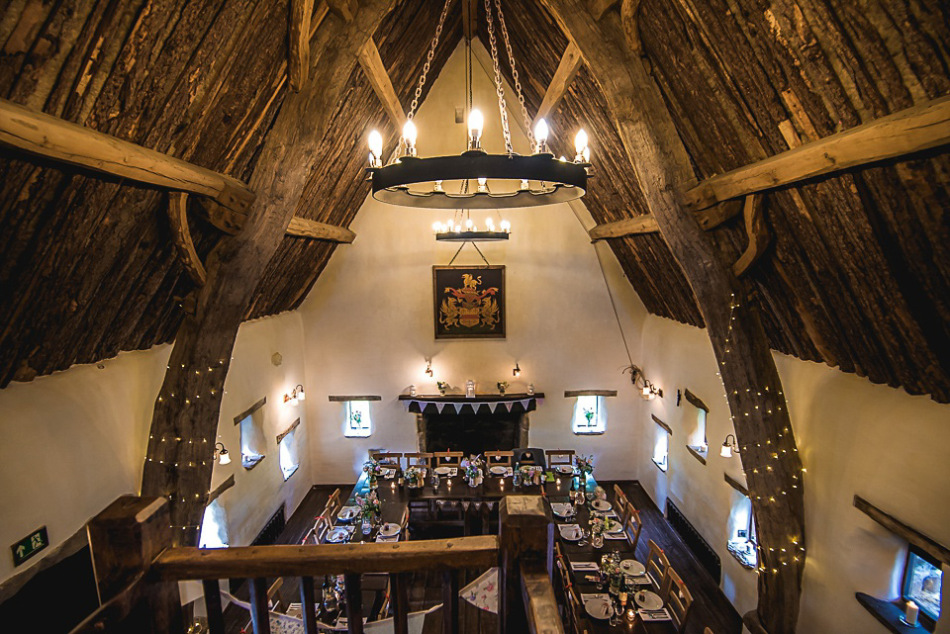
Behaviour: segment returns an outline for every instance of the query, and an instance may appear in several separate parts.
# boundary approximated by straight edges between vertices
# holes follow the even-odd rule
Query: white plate
[[[612,524],[610,529],[607,530],[607,533],[613,534],[617,534],[622,532],[624,527],[620,522],[615,520]]]
[[[441,476],[448,475],[451,471],[451,467],[441,466],[434,469],[434,473]]]
[[[573,514],[573,507],[568,503],[552,503],[551,506],[553,514],[557,516],[562,518],[569,517]]]
[[[573,467],[569,465],[560,465],[556,467],[557,471],[562,474],[569,475],[573,474]]]
[[[613,603],[609,599],[601,598],[596,598],[590,600],[585,603],[585,610],[592,618],[604,620],[605,619],[609,619],[614,613]]]
[[[349,537],[349,532],[343,527],[336,527],[329,531],[326,537],[326,541],[330,543],[341,543],[347,541]]]
[[[634,599],[638,607],[647,610],[657,610],[663,607],[663,602],[660,596],[650,591],[645,590],[643,591],[639,591],[634,594]]]
[[[560,526],[559,528],[561,535],[565,540],[572,541],[580,541],[583,537],[583,531],[577,526]]]
[[[378,532],[385,537],[391,537],[399,534],[401,528],[398,524],[392,523],[385,523]]]
[[[645,574],[645,566],[641,563],[633,559],[628,559],[620,562],[620,567],[624,574],[631,576],[639,576]]]
[[[500,466],[494,466],[490,467],[490,473],[496,475],[505,476],[507,473],[507,467],[498,465]]]
[[[347,507],[342,507],[338,514],[338,519],[346,521],[353,519],[359,512],[358,507],[354,506],[345,506]]]
[[[602,512],[606,512],[611,510],[612,506],[607,500],[598,499],[591,502],[591,505],[594,510]]]

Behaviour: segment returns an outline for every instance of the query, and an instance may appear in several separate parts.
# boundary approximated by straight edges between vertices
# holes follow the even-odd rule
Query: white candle
[[[918,617],[919,609],[917,605],[912,601],[908,601],[905,610],[905,620],[908,624],[912,625],[916,625]]]

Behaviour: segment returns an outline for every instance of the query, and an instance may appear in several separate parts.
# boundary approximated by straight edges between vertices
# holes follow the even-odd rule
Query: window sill
[[[903,613],[898,603],[881,600],[860,592],[855,594],[856,599],[866,609],[883,625],[896,634],[918,634],[922,631],[931,631],[926,626],[925,622],[921,619],[917,628],[905,625],[899,620]]]
[[[249,471],[256,467],[266,456],[264,454],[259,456],[248,457],[246,456],[242,456],[242,465],[245,470]]]
[[[372,435],[370,431],[366,433],[356,433],[344,434],[345,438],[354,439],[361,439],[368,438]]]
[[[743,567],[750,570],[754,570],[757,565],[757,555],[754,548],[750,554],[739,548],[748,543],[746,540],[729,540],[727,543],[727,550]]]
[[[288,481],[299,469],[299,464],[294,467],[294,469],[288,474],[284,474],[284,482]]]
[[[659,463],[654,458],[652,461],[659,470],[665,473],[667,472],[668,468],[668,462],[663,464]]]
[[[686,445],[687,449],[691,455],[704,465],[707,465],[708,446],[706,450],[702,450],[701,447],[697,446]]]
[[[573,430],[574,435],[602,435],[606,432],[602,430],[598,431],[589,431],[577,430]]]

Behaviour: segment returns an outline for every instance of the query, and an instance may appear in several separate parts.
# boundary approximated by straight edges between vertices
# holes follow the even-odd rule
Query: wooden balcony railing
[[[168,507],[165,499],[122,496],[87,525],[101,607],[74,630],[73,634],[126,631],[182,634],[184,627],[177,581],[202,580],[211,634],[225,633],[218,579],[248,578],[254,634],[270,634],[265,578],[301,576],[301,600],[305,632],[317,634],[313,576],[343,573],[349,632],[363,632],[361,577],[363,573],[390,573],[395,633],[408,632],[408,574],[417,571],[443,571],[443,633],[459,632],[459,570],[499,566],[499,630],[504,634],[522,631],[563,633],[551,582],[553,547],[553,525],[540,496],[507,496],[500,504],[500,535],[388,543],[325,545],[287,545],[207,549],[172,547]]]

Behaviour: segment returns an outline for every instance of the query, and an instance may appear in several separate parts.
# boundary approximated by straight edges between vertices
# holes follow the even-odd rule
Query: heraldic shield
[[[505,338],[505,266],[433,266],[434,296],[435,338]]]

